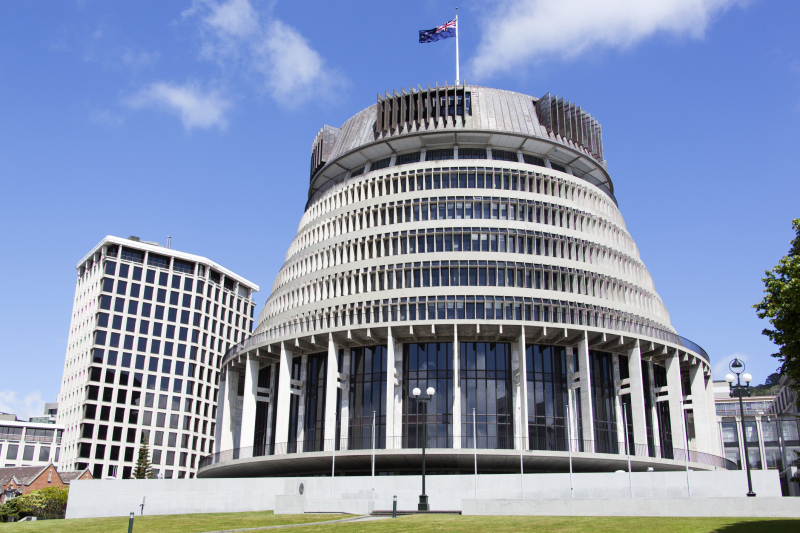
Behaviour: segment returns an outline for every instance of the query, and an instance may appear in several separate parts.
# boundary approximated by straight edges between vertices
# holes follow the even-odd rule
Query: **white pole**
[[[374,485],[375,463],[375,419],[376,411],[373,411],[372,430],[372,499],[374,502]]]
[[[571,409],[568,397],[567,408],[567,443],[569,454],[569,474],[570,484],[571,498],[574,498],[573,477],[572,479],[573,471],[572,457],[571,444]]]
[[[333,499],[334,480],[335,470],[335,455],[336,439],[334,439],[333,446],[332,465],[331,486],[331,499]]]
[[[630,449],[628,439],[627,409],[626,409],[624,404],[622,404],[624,422],[625,436],[624,443],[626,450],[627,460],[628,464],[629,482],[629,486],[631,498],[633,498],[632,485],[631,463],[630,456]]]
[[[520,412],[520,417],[519,415],[520,422],[519,426],[520,426],[519,432],[520,438],[520,460],[521,488],[522,498],[524,501],[524,479],[523,456],[523,445],[524,443],[522,435],[522,421],[521,404],[519,408]],[[520,392],[520,398],[521,396],[521,390]]]
[[[477,437],[476,414],[476,410],[477,409],[473,408],[473,436],[474,458],[475,480],[475,486],[474,490],[475,494],[475,499],[477,500],[478,477],[477,464]]]
[[[456,80],[455,85],[458,86],[460,78],[459,65],[459,58],[458,27],[458,23],[457,6],[456,9]]]
[[[685,452],[686,478],[687,480],[687,489],[688,497],[691,498],[691,494],[689,478],[689,467],[688,463],[689,451],[689,446],[688,435],[686,425],[685,411],[684,407],[684,403],[682,400],[681,405],[681,412],[683,424],[683,430],[686,449]]]

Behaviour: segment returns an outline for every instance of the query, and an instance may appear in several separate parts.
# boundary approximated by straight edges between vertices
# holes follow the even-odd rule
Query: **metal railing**
[[[710,359],[709,356],[705,350],[697,344],[690,340],[682,336],[678,335],[679,343],[686,348],[693,351],[697,353],[702,357],[708,362],[710,363]]]
[[[592,453],[612,455],[622,458],[627,457],[624,442],[581,440],[527,438],[494,436],[477,436],[477,442],[473,436],[461,436],[461,450],[518,450],[522,447],[525,452],[545,451],[581,453]],[[370,452],[373,448],[371,435],[363,438],[351,439],[317,439],[306,441],[287,442],[270,445],[243,447],[218,452],[199,458],[198,469],[224,462],[268,456],[277,456],[297,453],[332,452],[349,451],[358,450]],[[738,468],[735,462],[720,456],[689,450],[688,455],[685,449],[669,446],[661,447],[632,443],[628,447],[630,457],[672,460],[682,462],[698,463],[723,469],[734,470]],[[385,437],[376,436],[374,450],[422,449],[422,438],[407,435],[398,437],[391,436]],[[453,436],[432,436],[426,439],[426,449],[453,449]]]

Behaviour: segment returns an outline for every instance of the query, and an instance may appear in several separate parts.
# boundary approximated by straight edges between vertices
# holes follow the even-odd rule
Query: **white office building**
[[[29,421],[19,420],[14,414],[0,413],[0,463],[3,467],[42,466],[58,462],[60,458],[63,426],[54,424],[54,422],[38,422],[33,418]],[[49,413],[46,408],[45,414]],[[46,404],[51,406],[56,404]],[[45,417],[35,417],[40,419]]]
[[[255,304],[251,297],[259,286],[206,258],[133,238],[106,237],[78,262],[76,288],[57,416],[57,422],[65,428],[59,467],[74,470],[90,469],[94,477],[130,478],[143,437],[149,441],[154,472],[166,478],[194,477],[198,457],[213,450],[217,399],[218,371],[222,354],[252,331]]]

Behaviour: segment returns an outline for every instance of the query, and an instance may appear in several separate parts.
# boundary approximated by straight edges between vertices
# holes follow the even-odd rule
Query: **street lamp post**
[[[426,459],[427,423],[427,408],[426,410],[426,416],[423,422],[423,435],[422,458],[422,494],[419,496],[418,511],[429,511],[430,507],[428,501],[428,497],[426,494],[425,482],[426,466]],[[428,387],[426,391],[428,398],[419,398],[421,391],[419,388],[414,388],[412,393],[417,403],[417,415],[419,415],[419,402],[430,402],[435,394],[435,389],[432,387]]]
[[[743,374],[745,367],[744,362],[736,358],[729,364],[729,368],[733,373],[726,374],[726,380],[729,384],[730,392],[730,397],[738,397],[739,401],[743,440],[742,445],[743,452],[742,454],[745,465],[749,490],[747,494],[748,497],[755,497],[756,493],[753,492],[749,461],[747,445],[747,437],[742,396],[747,395],[748,397],[752,394],[749,385],[752,380],[752,376],[748,373]],[[741,384],[742,378],[745,382],[745,386]],[[735,379],[736,385],[733,384]]]

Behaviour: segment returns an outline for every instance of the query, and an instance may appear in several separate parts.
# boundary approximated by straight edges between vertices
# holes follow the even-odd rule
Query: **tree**
[[[791,223],[797,235],[792,241],[790,250],[773,269],[765,272],[766,276],[763,280],[765,287],[763,300],[753,306],[757,311],[759,318],[768,318],[773,329],[766,328],[761,332],[779,347],[779,351],[771,355],[781,361],[780,371],[793,380],[792,387],[800,393],[800,219],[796,219]]]
[[[143,436],[141,440],[137,462],[133,472],[133,479],[148,479],[152,478],[152,466],[149,457],[149,444],[147,436]]]

